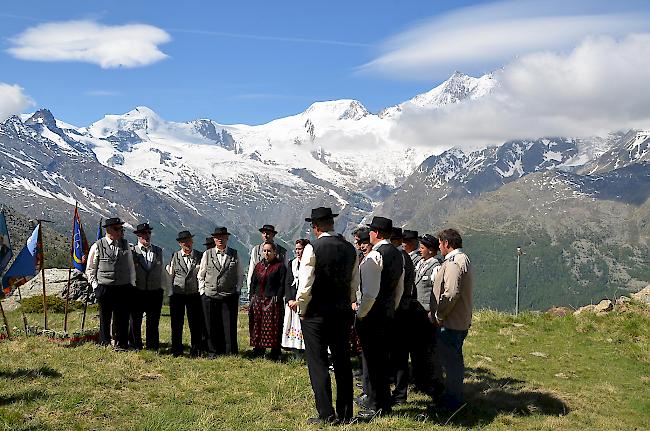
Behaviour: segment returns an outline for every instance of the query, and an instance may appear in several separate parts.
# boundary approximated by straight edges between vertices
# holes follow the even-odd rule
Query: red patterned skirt
[[[272,301],[274,299],[256,295],[252,298],[249,310],[249,320],[250,346],[257,348],[280,348],[282,327],[282,316],[281,303]]]

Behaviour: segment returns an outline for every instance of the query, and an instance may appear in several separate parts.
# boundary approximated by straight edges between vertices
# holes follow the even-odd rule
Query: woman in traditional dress
[[[274,243],[266,242],[262,248],[262,260],[255,266],[251,281],[249,296],[250,301],[249,314],[249,320],[250,342],[255,356],[262,356],[267,348],[271,349],[270,358],[277,361],[280,357],[281,346],[283,304],[285,287],[286,271],[284,264],[277,256],[277,248]]]
[[[285,303],[284,320],[282,336],[282,347],[293,350],[296,357],[300,357],[305,348],[303,336],[300,321],[300,315],[289,307],[296,303],[296,296],[298,285],[298,272],[303,252],[305,246],[310,243],[308,239],[298,239],[295,243],[295,253],[296,257],[289,263],[289,268],[287,272],[285,294]]]

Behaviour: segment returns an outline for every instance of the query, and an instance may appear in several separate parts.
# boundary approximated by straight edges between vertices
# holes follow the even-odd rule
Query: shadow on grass
[[[500,414],[509,414],[520,416],[540,415],[561,416],[568,414],[570,410],[567,404],[555,395],[547,392],[540,391],[522,390],[525,382],[514,378],[498,378],[489,370],[482,368],[467,368],[464,388],[466,405],[456,412],[447,412],[437,411],[424,401],[415,401],[400,409],[395,413],[404,415],[418,421],[429,420],[442,424],[447,424],[466,427],[472,427],[489,424]]]
[[[39,390],[29,390],[10,395],[0,395],[0,406],[10,405],[11,404],[24,401],[27,402],[35,401],[42,398],[44,398],[48,395],[43,391]]]
[[[43,377],[52,378],[59,378],[63,375],[58,371],[50,367],[46,366],[42,366],[42,367],[35,369],[18,368],[18,369],[12,371],[4,370],[0,370],[0,379],[10,379],[27,378],[34,379]]]

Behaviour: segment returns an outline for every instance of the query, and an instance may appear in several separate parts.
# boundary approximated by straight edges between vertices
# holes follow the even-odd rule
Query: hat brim
[[[119,223],[105,224],[101,226],[104,228],[105,228],[113,226],[117,226],[117,225],[121,226],[125,224],[125,222],[121,222]]]
[[[224,232],[226,233],[212,233],[211,235],[213,238],[218,236],[225,235],[229,236],[232,234],[228,232]]]
[[[184,237],[177,237],[176,240],[178,242],[185,240],[194,238],[195,235],[190,235],[192,236]]]
[[[338,216],[340,214],[332,214],[330,217],[328,214],[328,216],[313,218],[305,218],[306,223],[307,222],[311,222],[315,220],[319,220],[329,218],[334,218]]]
[[[275,234],[279,233],[276,230],[261,228],[259,230],[260,233],[265,232],[270,232]]]
[[[152,232],[153,230],[153,228],[150,228],[148,229],[134,230],[133,233],[137,235],[137,234],[147,232]]]

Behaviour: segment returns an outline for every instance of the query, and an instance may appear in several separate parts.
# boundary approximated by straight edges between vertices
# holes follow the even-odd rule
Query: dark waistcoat
[[[316,260],[314,279],[311,292],[312,297],[307,308],[306,316],[311,316],[351,310],[351,280],[354,266],[356,262],[356,249],[341,236],[322,236],[312,244]]]

